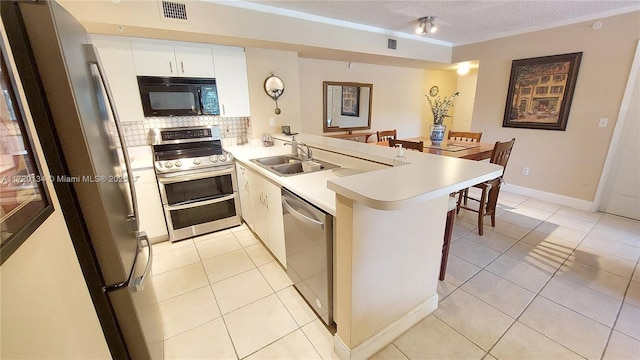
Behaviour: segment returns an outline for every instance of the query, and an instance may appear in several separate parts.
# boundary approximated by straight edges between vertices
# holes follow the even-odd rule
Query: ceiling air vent
[[[162,1],[163,18],[168,19],[187,20],[186,5],[182,3],[166,1]]]
[[[397,40],[395,39],[388,38],[388,49],[391,49],[396,50],[397,46]]]

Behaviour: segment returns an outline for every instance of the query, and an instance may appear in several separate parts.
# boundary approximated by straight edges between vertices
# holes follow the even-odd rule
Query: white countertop
[[[502,173],[502,167],[489,163],[464,160],[437,155],[425,154],[431,157],[428,161],[380,170],[370,174],[361,174],[329,181],[328,188],[340,194],[372,208],[383,210],[393,210],[411,206],[417,203],[440,197],[497,177]]]
[[[335,216],[335,193],[327,187],[327,181],[339,178],[332,170],[327,170],[315,172],[299,174],[287,177],[283,176],[279,176],[250,161],[252,159],[285,154],[289,154],[291,150],[290,147],[278,146],[267,147],[257,146],[242,145],[238,146],[224,146],[225,150],[232,153],[235,159],[241,162],[248,167],[281,186],[285,187],[295,193],[334,216]]]
[[[127,147],[128,152],[132,170],[154,169],[153,155],[151,146],[146,145],[144,146]]]
[[[289,189],[335,216],[335,192],[372,208],[384,210],[394,210],[448,194],[484,181],[498,177],[502,172],[502,167],[493,164],[405,150],[405,158],[410,164],[399,167],[393,167],[339,178],[333,170],[328,170],[285,177],[277,175],[250,161],[252,159],[289,153],[291,148],[282,146],[264,147],[254,147],[246,145],[225,147],[235,158],[272,181]],[[295,137],[299,140],[317,148],[382,163],[391,164],[397,150],[380,146],[313,135],[302,134]],[[290,141],[291,136],[274,135],[274,139]]]

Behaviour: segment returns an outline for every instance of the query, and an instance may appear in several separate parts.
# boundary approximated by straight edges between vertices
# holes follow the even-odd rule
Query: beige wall
[[[451,130],[460,131],[470,131],[476,92],[477,74],[467,74],[469,75],[458,76],[457,83],[457,90],[461,93],[456,99],[454,107],[455,113],[454,119]]]
[[[456,90],[455,71],[432,71],[398,67],[355,63],[349,69],[348,62],[299,58],[302,117],[302,132],[323,135],[323,90],[322,81],[356,82],[373,84],[372,108],[371,131],[390,129],[397,129],[399,137],[423,136],[428,134],[429,128],[432,118],[427,101],[424,95],[432,85],[439,85],[443,94],[449,94]]]
[[[387,49],[388,34],[370,32],[368,31],[289,17],[204,1],[180,1],[185,4],[189,21],[168,21],[160,17],[159,1],[123,0],[119,1],[99,0],[90,1],[58,0],[67,10],[80,20],[90,33],[124,36],[135,36],[241,46],[275,48],[281,50],[292,50],[292,44],[308,53],[329,56],[334,52],[325,49],[349,52],[356,56],[363,54],[374,57],[405,58],[428,61],[445,62],[450,61],[452,47],[441,43],[424,41],[420,39],[398,38],[398,45],[396,50]],[[122,25],[120,29],[114,25]]]
[[[85,283],[61,212],[57,209],[0,268],[1,310],[0,314],[1,332],[1,347],[0,358],[9,359],[25,358],[92,359],[107,359],[111,357]]]
[[[588,201],[593,200],[609,145],[632,62],[637,41],[640,36],[640,11],[602,19],[602,27],[598,30],[591,29],[592,21],[454,48],[453,61],[478,60],[480,64],[471,130],[483,132],[483,143],[516,138],[514,150],[505,175],[506,182],[528,188]],[[526,58],[568,53],[583,52],[582,61],[566,131],[503,128],[502,124],[512,59]],[[601,117],[609,118],[609,125],[605,128],[598,128],[598,122]],[[531,168],[528,176],[520,175],[524,166]]]
[[[281,125],[290,125],[292,132],[301,132],[300,84],[298,66],[298,56],[296,52],[272,50],[255,48],[245,48],[246,55],[251,113],[251,125],[248,134],[248,138],[259,139],[263,133],[281,133]],[[264,80],[273,73],[284,81],[285,90],[282,96],[278,99],[278,106],[281,110],[281,115],[274,114],[275,103],[266,93],[264,89]],[[270,126],[269,118],[273,118],[275,126]]]
[[[422,124],[422,131],[420,135],[425,136],[429,136],[430,132],[430,125],[433,124],[433,116],[427,99],[424,95],[429,93],[429,89],[433,86],[438,86],[439,92],[436,98],[440,97],[443,99],[450,97],[454,93],[459,90],[457,87],[457,79],[458,75],[455,71],[452,70],[448,71],[426,71],[425,74],[427,80],[425,89],[421,95],[421,98],[423,102],[423,110],[424,112]],[[458,98],[455,98],[454,102],[454,106],[450,108],[449,113],[450,117],[446,117],[444,122],[449,132],[456,117]]]
[[[187,1],[188,22],[161,20],[157,2],[124,0],[117,3],[104,0],[94,2],[58,0],[64,7],[80,20],[90,33],[153,38],[242,46],[246,48],[251,111],[252,115],[249,138],[257,139],[264,133],[280,132],[281,125],[290,125],[293,132],[322,133],[322,80],[374,82],[372,130],[398,128],[403,136],[415,136],[428,134],[428,125],[424,123],[426,114],[430,117],[424,96],[429,72],[419,69],[357,63],[353,69],[348,69],[345,62],[302,58],[298,61],[298,52],[289,50],[296,48],[312,57],[336,58],[337,52],[346,51],[355,59],[362,58],[372,61],[402,57],[416,60],[402,60],[411,67],[424,60],[447,63],[451,57],[452,47],[413,39],[398,38],[398,50],[386,49],[387,35],[286,17],[212,3]],[[285,81],[286,90],[279,103],[283,113],[277,116],[273,112],[274,103],[262,90],[264,80],[273,71]],[[274,117],[275,126],[269,126],[269,117]]]
[[[11,256],[0,268],[0,358],[7,359],[27,358],[88,359],[107,359],[111,357],[86,285],[54,190],[51,184],[47,183],[55,210],[46,220]],[[34,140],[36,147],[35,151],[41,165],[46,165],[36,136]],[[37,133],[29,116],[27,120],[31,135]],[[48,176],[48,170],[45,166],[43,175]],[[0,22],[4,42],[4,28]]]

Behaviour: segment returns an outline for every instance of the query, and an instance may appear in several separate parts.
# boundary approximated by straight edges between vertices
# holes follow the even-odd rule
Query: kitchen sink
[[[281,155],[277,156],[274,156],[251,160],[262,165],[266,165],[267,166],[284,164],[295,163],[299,163],[301,160],[297,158],[290,155]]]
[[[251,161],[280,176],[288,176],[331,169],[338,168],[340,166],[320,160],[314,159],[310,161],[303,161],[302,159],[289,155],[281,155],[279,156],[274,156],[256,159],[252,159]]]
[[[303,170],[302,163],[300,162],[294,162],[296,163],[285,164],[273,166],[270,168],[274,171],[285,175],[290,175],[304,172]]]

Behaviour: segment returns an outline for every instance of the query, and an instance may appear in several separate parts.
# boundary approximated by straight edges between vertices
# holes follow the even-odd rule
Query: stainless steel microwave
[[[201,115],[219,115],[220,113],[217,89],[215,79],[211,78],[162,77],[144,76],[137,76],[143,111],[145,117],[158,116],[178,116]]]

